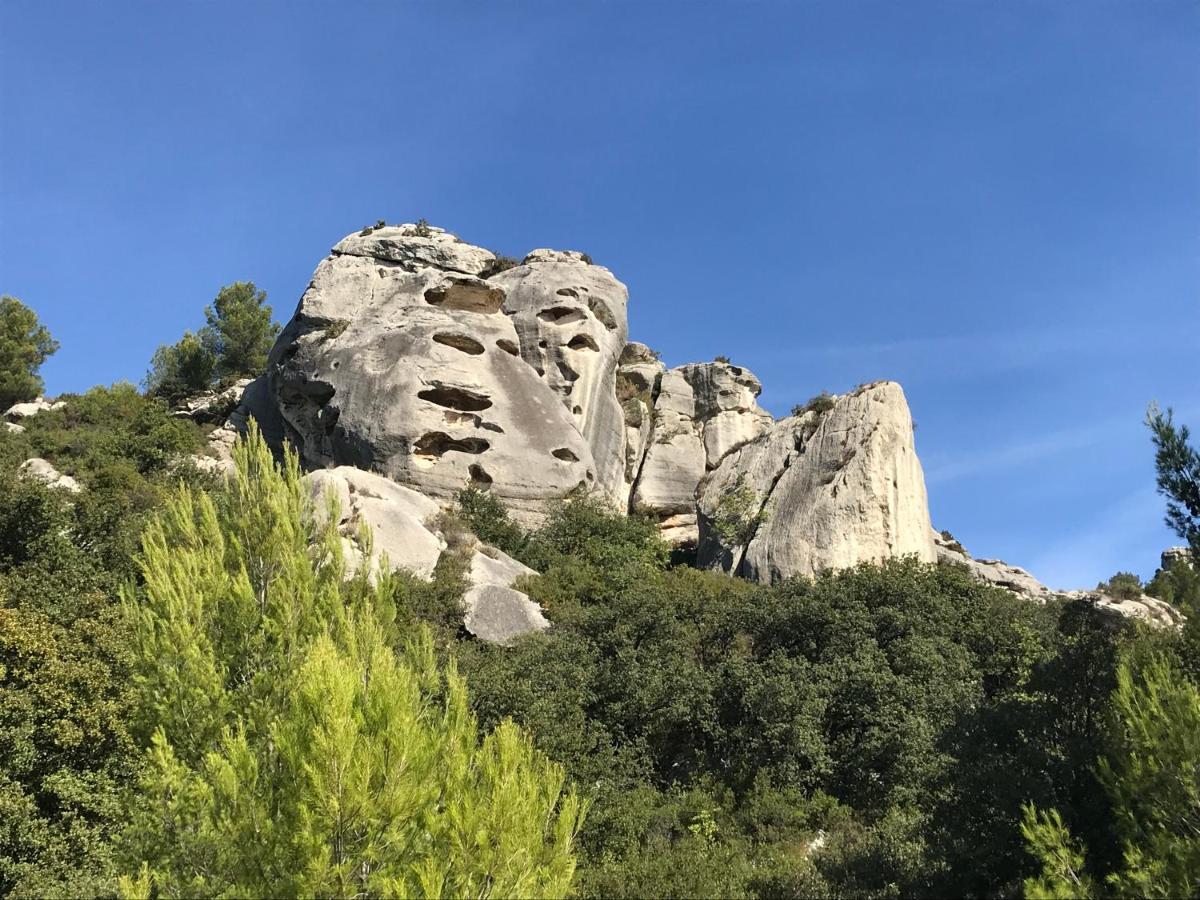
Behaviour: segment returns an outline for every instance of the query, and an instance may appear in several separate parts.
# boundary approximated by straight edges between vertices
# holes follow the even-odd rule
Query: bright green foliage
[[[216,358],[216,376],[223,381],[230,381],[240,377],[257,376],[265,368],[267,357],[279,329],[278,325],[272,323],[272,308],[266,304],[266,292],[257,289],[253,282],[236,282],[221,289],[211,306],[204,309],[207,322],[206,331],[210,334]]]
[[[1084,870],[1084,853],[1072,838],[1056,809],[1046,813],[1038,812],[1031,803],[1023,807],[1024,817],[1021,826],[1021,832],[1032,854],[1041,862],[1043,869],[1040,876],[1025,881],[1025,895],[1032,900],[1084,900],[1095,895],[1094,886]]]
[[[1122,659],[1113,696],[1108,752],[1099,760],[1098,773],[1112,806],[1114,825],[1122,846],[1121,859],[1113,866],[1095,866],[1117,896],[1166,897],[1195,896],[1200,886],[1200,690],[1175,667],[1168,656],[1152,645],[1137,645]],[[1036,896],[1079,896],[1089,892],[1082,874],[1084,853],[1067,830],[1056,810],[1042,815],[1029,806],[1023,830],[1031,853],[1043,864],[1041,877],[1026,882],[1026,891]]]
[[[217,363],[210,332],[203,330],[199,335],[187,330],[176,344],[160,346],[152,358],[145,382],[147,392],[172,404],[186,397],[195,395],[210,388],[214,381]]]
[[[146,587],[125,597],[135,633],[133,682],[140,698],[140,731],[148,745],[147,766],[127,836],[126,855],[138,875],[122,883],[126,894],[270,896],[558,896],[568,891],[574,869],[572,843],[583,813],[579,799],[564,790],[563,770],[545,760],[514,725],[502,723],[481,742],[464,683],[452,666],[438,668],[427,632],[418,631],[398,655],[392,648],[394,587],[385,575],[373,586],[364,574],[346,582],[335,516],[314,516],[293,455],[279,469],[255,430],[235,451],[238,473],[226,493],[216,498],[182,488],[146,531],[141,562]]]
[[[7,295],[0,297],[0,410],[4,410],[15,403],[32,400],[42,392],[44,384],[38,372],[45,360],[59,349],[59,343],[53,340],[47,328],[41,324],[35,312],[15,298]]]
[[[1200,559],[1200,452],[1189,444],[1189,430],[1186,425],[1175,426],[1171,408],[1164,413],[1153,404],[1148,411],[1146,422],[1151,431],[1156,452],[1155,461],[1158,491],[1168,499],[1166,522],[1181,538],[1188,542],[1196,557]]]

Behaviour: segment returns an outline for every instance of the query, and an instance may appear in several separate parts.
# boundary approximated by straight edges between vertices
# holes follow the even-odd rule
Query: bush
[[[1136,574],[1125,572],[1118,572],[1106,582],[1099,582],[1096,590],[1118,599],[1139,599],[1144,592],[1140,578]]]
[[[739,475],[734,484],[722,494],[717,503],[712,523],[714,529],[726,546],[734,547],[747,545],[760,526],[767,520],[768,514],[758,493],[745,482],[744,475]]]
[[[819,417],[826,412],[832,409],[836,404],[835,398],[826,391],[822,391],[821,393],[809,399],[806,403],[794,406],[791,411],[791,416],[801,416],[807,413],[811,412]]]

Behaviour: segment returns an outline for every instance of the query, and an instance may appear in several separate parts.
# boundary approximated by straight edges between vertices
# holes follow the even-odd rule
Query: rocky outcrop
[[[697,490],[707,471],[718,466],[728,454],[762,434],[774,422],[770,415],[758,407],[756,399],[762,388],[757,378],[746,369],[723,362],[689,364],[665,371],[658,377],[645,453],[631,497],[631,510],[661,519],[666,539],[674,546],[694,545],[697,541],[696,510]]]
[[[912,422],[904,395],[898,384],[880,381],[831,400],[829,409],[813,409],[780,421],[760,437],[728,455],[702,486],[699,503],[701,534],[698,564],[768,583],[796,576],[811,576],[824,569],[845,567],[909,554],[929,563],[935,560],[923,474],[914,450]]]
[[[517,512],[538,516],[545,500],[562,497],[576,487],[593,488],[599,483],[591,450],[564,399],[521,357],[520,339],[512,321],[503,311],[507,291],[502,284],[477,277],[494,259],[491,254],[434,229],[431,237],[416,236],[403,229],[385,229],[344,239],[319,266],[294,315],[277,340],[269,361],[268,392],[285,434],[310,468],[349,465],[378,472],[434,498],[447,498],[470,483],[494,492]]]
[[[1137,619],[1155,627],[1170,628],[1181,628],[1186,617],[1171,605],[1143,593],[1135,597],[1116,597],[1103,591],[1055,590],[1044,585],[1026,570],[995,559],[974,559],[961,544],[947,533],[934,531],[931,536],[936,546],[938,564],[961,565],[977,580],[1005,590],[1027,600],[1045,604],[1053,600],[1078,600],[1088,604],[1105,614],[1124,619]]]
[[[654,399],[658,392],[660,380],[667,368],[650,348],[638,342],[626,344],[619,359],[616,380],[616,397],[621,406],[625,438],[625,451],[621,506],[627,509],[634,486],[639,478],[649,444],[654,418]]]
[[[466,576],[468,587],[463,599],[463,624],[467,631],[485,642],[508,644],[520,636],[550,627],[539,606],[511,585],[535,572],[495,548],[483,544],[470,535],[443,532],[440,504],[379,474],[345,466],[314,471],[304,476],[320,516],[336,505],[343,550],[349,575],[365,566],[373,578],[385,563],[389,569],[401,568],[428,580],[445,552],[460,553],[468,557]]]
[[[50,463],[46,460],[41,458],[32,458],[23,462],[18,469],[18,473],[23,477],[30,478],[41,482],[53,489],[66,491],[70,493],[78,493],[83,489],[73,477],[61,473]]]
[[[21,425],[11,422],[3,422],[3,428],[5,433],[14,434],[24,433],[26,429]]]
[[[241,379],[223,390],[217,391],[208,391],[182,401],[172,411],[173,416],[190,419],[201,424],[224,424],[240,405],[246,388],[252,383],[253,379]]]
[[[627,288],[605,268],[589,263],[583,254],[570,251],[537,250],[527,256],[523,264],[494,275],[488,281],[504,290],[503,310],[511,319],[518,335],[521,357],[540,375],[574,418],[591,451],[597,488],[614,500],[622,500],[625,477],[625,434],[622,409],[616,394],[617,364],[627,340]]]
[[[66,406],[65,401],[50,401],[39,397],[32,401],[17,403],[11,406],[5,411],[4,416],[8,421],[13,422],[36,415],[42,412],[60,409]]]

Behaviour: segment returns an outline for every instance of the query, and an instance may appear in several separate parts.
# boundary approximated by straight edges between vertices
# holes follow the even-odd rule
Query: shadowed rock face
[[[367,238],[349,237],[322,263],[271,354],[268,377],[270,395],[286,433],[310,468],[349,465],[380,472],[429,496],[445,498],[471,483],[490,489],[515,508],[532,510],[580,485],[591,488],[597,481],[591,451],[562,400],[515,351],[519,342],[512,320],[502,312],[505,289],[462,270],[483,270],[492,254],[437,233],[435,239],[405,237],[398,229],[383,229]]]
[[[537,250],[527,256],[523,265],[501,272],[488,280],[505,291],[504,310],[511,318],[518,334],[521,357],[540,375],[574,417],[592,452],[598,488],[615,501],[623,497],[625,438],[622,409],[616,395],[616,366],[627,339],[627,288],[606,269],[586,262],[581,254],[568,251]]]
[[[914,450],[910,414],[901,388],[892,382],[869,385],[836,399],[833,409],[784,419],[759,439],[730,454],[701,488],[701,564],[766,582],[910,554],[927,563],[936,560],[922,470]],[[742,528],[719,527],[734,514],[744,520]],[[740,532],[742,544],[729,536]]]

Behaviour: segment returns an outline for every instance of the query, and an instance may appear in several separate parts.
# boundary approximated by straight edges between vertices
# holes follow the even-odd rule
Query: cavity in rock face
[[[590,448],[560,397],[520,357],[506,351],[520,346],[514,324],[502,311],[505,287],[474,277],[490,263],[491,254],[435,230],[429,238],[404,233],[404,229],[380,229],[369,236],[349,236],[317,268],[312,281],[270,355],[267,390],[283,430],[310,468],[349,465],[376,471],[432,497],[449,497],[470,483],[485,485],[518,512],[540,512],[545,500],[564,496],[594,470]],[[564,449],[573,459],[553,455]]]
[[[511,318],[518,334],[521,356],[543,379],[577,423],[592,453],[597,488],[617,503],[625,502],[625,421],[616,390],[617,363],[627,338],[627,289],[607,269],[584,262],[582,254],[563,251],[537,250],[527,256],[523,264],[490,277],[487,281],[505,290],[504,310]]]
[[[911,418],[903,392],[897,384],[882,381],[837,398],[831,410],[783,419],[759,438],[727,456],[702,487],[699,505],[701,529],[700,564],[766,582],[910,554],[925,562],[936,561],[923,475],[914,447]]]

